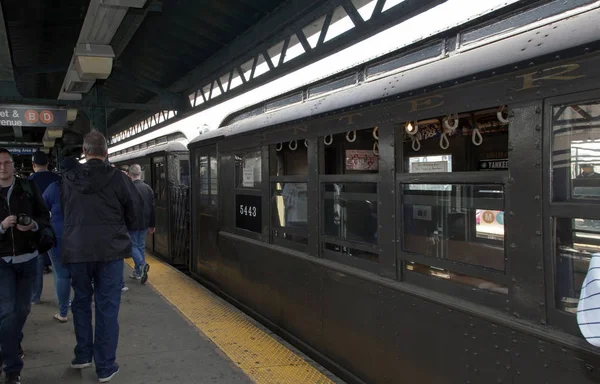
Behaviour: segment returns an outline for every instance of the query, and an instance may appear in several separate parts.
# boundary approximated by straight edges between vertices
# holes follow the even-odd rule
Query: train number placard
[[[238,228],[260,233],[262,232],[262,197],[253,195],[236,195],[236,227]]]

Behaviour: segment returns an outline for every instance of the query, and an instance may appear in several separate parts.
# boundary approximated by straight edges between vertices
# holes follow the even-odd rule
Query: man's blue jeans
[[[41,299],[41,296],[43,288],[43,272],[44,272],[46,253],[37,255],[37,267],[36,278],[32,295],[31,300],[34,303],[39,303]]]
[[[4,371],[8,373],[11,372],[20,372],[24,366],[18,352],[19,344],[22,339],[22,330],[31,308],[31,299],[36,276],[38,259],[35,258],[27,262],[15,264],[5,262],[4,260],[0,259],[0,344],[5,366]]]
[[[119,332],[118,316],[121,299],[121,289],[123,280],[124,260],[116,260],[114,261],[67,264],[71,275],[72,286],[74,290],[74,298],[71,307],[77,343],[74,352],[76,362],[91,362],[93,358],[98,376],[104,377],[113,373],[116,368],[116,354]],[[92,295],[94,295],[95,307],[95,336],[92,327]],[[92,289],[92,280],[94,285]]]
[[[143,266],[146,264],[145,259],[145,241],[146,237],[147,229],[137,231],[131,231],[129,232],[132,243],[132,256],[135,266],[134,270],[137,276],[141,276]]]
[[[57,237],[56,246],[52,248],[49,253],[53,267],[54,281],[54,285],[59,306],[59,313],[61,317],[67,317],[68,313],[71,289],[71,276],[68,267],[61,262],[61,253],[62,239]]]

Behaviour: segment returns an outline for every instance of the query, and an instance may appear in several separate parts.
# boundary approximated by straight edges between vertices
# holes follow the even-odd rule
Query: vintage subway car
[[[575,315],[580,289],[591,255],[600,250],[600,178],[594,178],[600,167],[600,2],[553,0],[510,15],[439,35],[329,81],[321,82],[245,110],[229,118],[220,129],[205,133],[190,142],[192,226],[190,272],[349,381],[376,383],[600,383],[600,351],[581,338]]]
[[[189,253],[189,197],[188,193],[190,176],[189,153],[187,148],[184,144],[186,137],[181,133],[170,134],[133,147],[111,154],[110,161],[118,167],[128,166],[134,164],[139,164],[142,169],[142,180],[148,184],[154,191],[156,229],[154,234],[148,234],[146,238],[146,249],[170,264],[179,268],[187,268]]]

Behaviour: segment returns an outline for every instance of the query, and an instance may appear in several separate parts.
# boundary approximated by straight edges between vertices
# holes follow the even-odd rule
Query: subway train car
[[[593,177],[600,169],[600,1],[551,1],[493,20],[458,28],[337,77],[260,104],[230,116],[221,128],[202,134],[189,143],[192,166],[191,273],[350,382],[387,383],[600,383],[600,351],[581,338],[575,314],[581,286],[591,255],[600,250],[600,178]]]
[[[154,190],[155,214],[156,225],[154,234],[147,234],[146,245],[147,250],[175,267],[186,269],[189,257],[189,186],[190,170],[188,149],[185,145],[187,139],[183,133],[179,132],[157,138],[141,144],[111,154],[109,160],[118,167],[129,166],[133,164],[139,164],[142,169],[142,180]]]

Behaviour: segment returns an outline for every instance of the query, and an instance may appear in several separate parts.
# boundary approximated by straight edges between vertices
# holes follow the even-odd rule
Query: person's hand
[[[21,231],[26,232],[32,230],[34,227],[35,229],[36,224],[33,220],[29,225],[26,226],[18,224],[16,226],[19,231]]]
[[[16,226],[15,225],[17,221],[17,217],[14,215],[10,215],[12,216],[7,216],[1,223],[2,229],[5,230],[14,226]]]
[[[148,233],[150,234],[154,234],[155,233],[155,229],[156,228],[152,227],[148,229]]]

